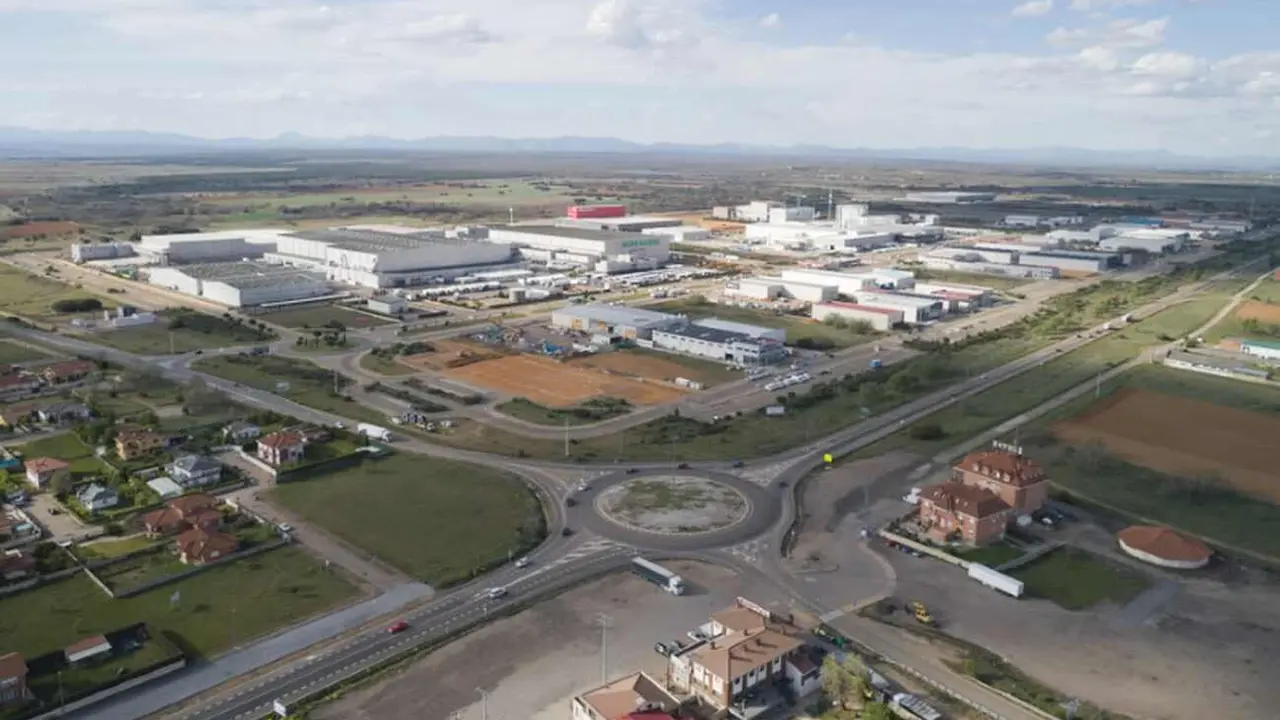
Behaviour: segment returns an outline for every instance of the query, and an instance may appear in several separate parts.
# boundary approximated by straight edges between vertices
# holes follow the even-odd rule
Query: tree
[[[70,492],[73,486],[73,478],[69,472],[62,472],[54,475],[50,484],[50,488],[56,496],[64,496]]]
[[[861,713],[861,720],[894,720],[894,715],[887,704],[882,702],[871,702],[864,706]]]
[[[830,703],[836,704],[842,709],[848,709],[847,702],[851,687],[851,676],[837,661],[833,655],[829,655],[824,658],[821,670],[821,685],[823,693]]]

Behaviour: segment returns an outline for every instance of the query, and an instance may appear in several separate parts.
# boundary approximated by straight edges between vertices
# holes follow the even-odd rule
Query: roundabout
[[[780,518],[781,499],[773,492],[729,473],[704,470],[649,470],[618,472],[593,479],[588,486],[579,486],[571,495],[565,506],[567,526],[589,530],[602,537],[646,549],[669,551],[705,550],[732,545],[757,538],[767,532]]]

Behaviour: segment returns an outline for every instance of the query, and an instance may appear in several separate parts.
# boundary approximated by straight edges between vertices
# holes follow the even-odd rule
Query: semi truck
[[[979,563],[971,563],[968,567],[967,572],[969,577],[988,587],[1006,594],[1015,598],[1021,597],[1024,592],[1024,582]]]
[[[393,436],[389,430],[383,427],[367,423],[358,423],[357,428],[358,434],[362,435],[371,440],[375,440],[383,442],[390,442]]]
[[[682,595],[685,590],[684,582],[680,576],[655,563],[638,556],[632,559],[632,569],[639,576],[657,585],[665,591],[674,595]]]

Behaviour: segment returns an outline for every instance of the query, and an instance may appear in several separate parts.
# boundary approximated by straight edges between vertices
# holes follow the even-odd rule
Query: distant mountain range
[[[444,136],[408,140],[373,136],[326,139],[288,133],[269,139],[238,138],[210,139],[179,134],[138,131],[47,131],[0,126],[0,157],[90,157],[153,156],[166,154],[308,150],[321,151],[406,151],[474,153],[610,154],[619,155],[662,154],[669,155],[759,157],[856,160],[930,160],[935,161],[1089,167],[1120,167],[1206,170],[1280,171],[1280,158],[1256,157],[1215,158],[1187,156],[1161,151],[1108,151],[1059,147],[1015,149],[977,149],[949,147],[902,149],[839,148],[816,145],[769,146],[728,143],[707,145],[670,143],[639,143],[616,138],[569,137],[545,138],[456,137]]]

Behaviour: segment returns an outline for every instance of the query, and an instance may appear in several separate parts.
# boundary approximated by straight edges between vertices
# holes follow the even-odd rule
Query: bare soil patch
[[[60,235],[78,232],[79,227],[76,223],[67,221],[39,221],[0,228],[0,238],[7,239],[25,238],[40,235]]]
[[[658,357],[623,351],[584,356],[570,361],[571,365],[584,366],[607,372],[638,377],[656,381],[673,383],[676,378],[684,378],[707,384],[711,384],[723,380],[722,373],[718,375],[711,372],[704,372],[692,367]]]
[[[1280,502],[1280,476],[1275,472],[1276,438],[1280,436],[1280,417],[1230,408],[1192,399],[1135,389],[1124,389],[1072,419],[1052,426],[1055,435],[1065,441],[1078,444],[1099,442],[1111,452],[1131,462],[1162,472],[1186,477],[1215,476],[1222,478],[1238,489]]]
[[[636,405],[653,405],[679,400],[684,394],[681,390],[656,383],[606,374],[591,369],[560,362],[543,356],[515,355],[466,364],[446,370],[446,374],[467,383],[486,387],[551,407],[570,407],[594,397],[611,397],[624,399]]]
[[[487,346],[475,343],[451,340],[438,340],[430,342],[435,348],[434,352],[415,354],[397,358],[401,362],[419,370],[440,371],[461,367],[471,364],[501,358],[503,354]]]
[[[1235,312],[1236,316],[1243,320],[1256,320],[1263,323],[1274,324],[1280,324],[1280,306],[1255,300],[1249,300],[1242,303]]]

